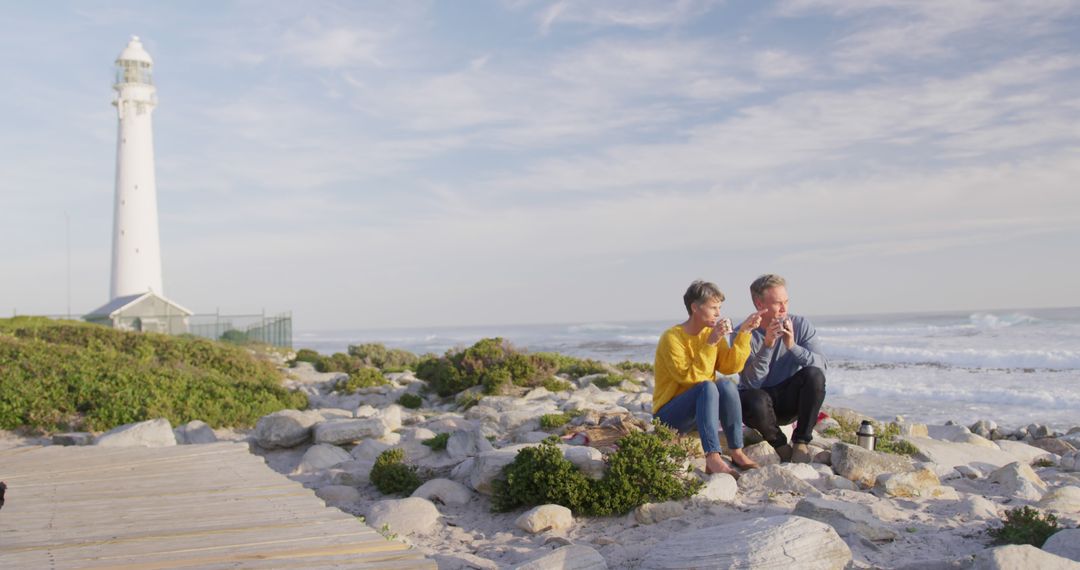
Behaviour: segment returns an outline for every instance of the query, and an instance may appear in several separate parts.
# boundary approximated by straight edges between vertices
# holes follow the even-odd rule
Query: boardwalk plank
[[[313,492],[266,467],[262,459],[249,453],[245,445],[223,443],[162,448],[14,448],[0,451],[0,479],[9,483],[8,502],[0,513],[0,568],[109,568],[137,570],[180,568],[349,568],[434,569],[435,563],[407,545],[386,539],[351,515],[324,506]]]

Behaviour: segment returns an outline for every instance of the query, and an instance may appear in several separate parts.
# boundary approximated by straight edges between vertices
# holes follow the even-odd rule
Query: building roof
[[[193,312],[168,299],[156,294],[151,291],[144,293],[118,297],[85,315],[84,319],[92,317],[104,317],[113,318],[122,310],[139,302],[151,296],[155,297],[167,303],[186,315],[191,316]]]

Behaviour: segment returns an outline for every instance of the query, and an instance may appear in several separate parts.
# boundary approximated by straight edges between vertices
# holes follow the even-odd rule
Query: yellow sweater
[[[738,333],[734,340],[734,346],[728,346],[726,338],[715,345],[708,345],[707,340],[712,331],[712,327],[705,327],[699,334],[692,336],[686,333],[681,325],[675,325],[663,333],[658,344],[655,359],[655,382],[653,398],[653,410],[654,414],[665,404],[697,383],[714,380],[717,372],[727,375],[741,372],[750,352],[751,333]]]

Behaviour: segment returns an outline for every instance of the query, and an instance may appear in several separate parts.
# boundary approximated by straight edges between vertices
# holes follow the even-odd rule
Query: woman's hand
[[[764,310],[757,311],[749,315],[743,322],[739,329],[739,333],[749,332],[761,325],[762,315],[768,310],[762,309]]]

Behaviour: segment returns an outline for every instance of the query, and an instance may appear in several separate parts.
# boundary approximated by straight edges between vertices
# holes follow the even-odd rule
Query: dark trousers
[[[808,443],[812,440],[813,432],[825,394],[825,374],[819,367],[804,367],[795,374],[776,386],[759,389],[744,389],[739,391],[744,424],[758,431],[775,449],[789,442],[779,426],[797,419],[797,426],[791,439],[796,443]]]

